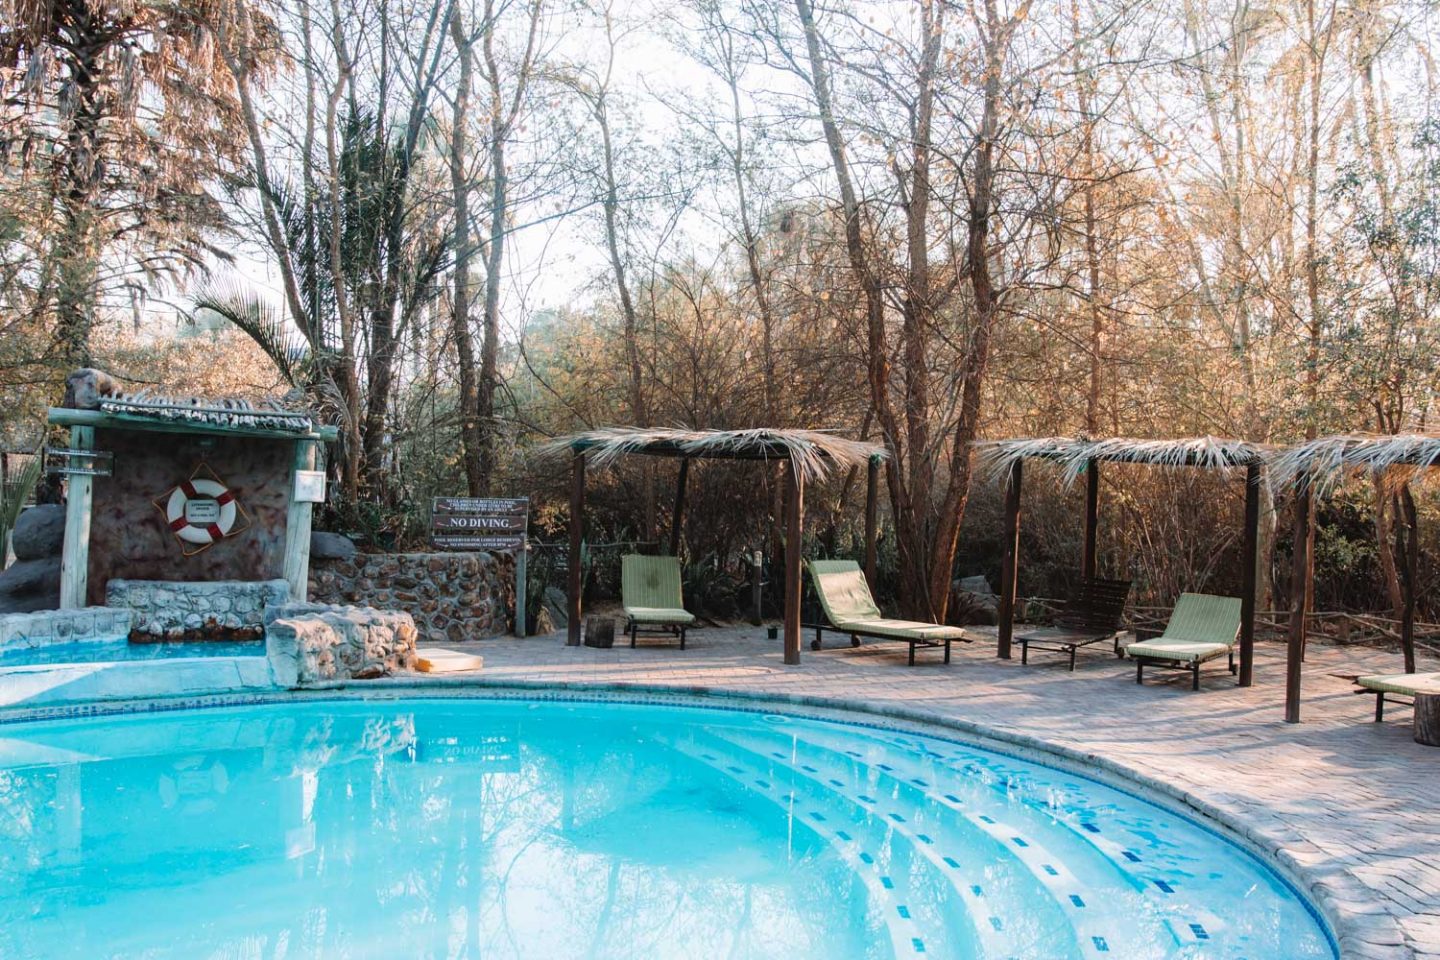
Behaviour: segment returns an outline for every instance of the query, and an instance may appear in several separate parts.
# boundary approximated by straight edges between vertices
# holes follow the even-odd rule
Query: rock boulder
[[[995,625],[998,621],[998,599],[983,574],[959,579],[953,583],[948,618],[954,623],[960,625]]]
[[[16,522],[12,534],[12,547],[17,560],[37,560],[60,556],[63,549],[65,526],[65,507],[53,504],[46,504],[33,507],[22,512]]]
[[[357,554],[357,549],[353,541],[340,534],[320,531],[316,531],[311,533],[311,558],[322,560],[351,560]]]
[[[0,574],[0,613],[15,613],[57,609],[59,605],[61,560],[58,556],[40,559],[20,560]]]
[[[551,628],[551,632],[566,629],[568,625],[568,602],[565,592],[555,587],[547,587],[543,592],[542,613],[546,614]]]

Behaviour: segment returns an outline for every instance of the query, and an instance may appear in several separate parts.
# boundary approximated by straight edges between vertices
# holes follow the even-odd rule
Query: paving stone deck
[[[747,627],[696,629],[683,652],[656,639],[633,651],[618,638],[614,650],[565,647],[560,636],[490,640],[453,646],[484,655],[483,683],[523,682],[640,685],[852,701],[882,711],[919,714],[1047,742],[1194,798],[1200,808],[1239,828],[1252,842],[1301,869],[1311,888],[1337,922],[1344,956],[1369,958],[1440,957],[1440,748],[1421,747],[1411,739],[1409,708],[1392,706],[1386,723],[1372,723],[1374,697],[1355,695],[1350,679],[1360,673],[1399,672],[1399,654],[1377,649],[1312,644],[1305,674],[1303,725],[1283,723],[1283,645],[1257,643],[1256,686],[1239,689],[1222,665],[1211,665],[1197,694],[1189,689],[1189,675],[1157,673],[1137,687],[1132,665],[1097,649],[1082,657],[1073,675],[1059,656],[1039,654],[1029,667],[995,658],[994,642],[958,646],[951,666],[922,650],[916,667],[906,667],[904,644],[877,644],[851,649],[844,637],[826,634],[832,647],[814,654],[806,642],[800,666],[783,666],[778,641],[766,641],[763,628]],[[1421,670],[1440,669],[1432,659]]]

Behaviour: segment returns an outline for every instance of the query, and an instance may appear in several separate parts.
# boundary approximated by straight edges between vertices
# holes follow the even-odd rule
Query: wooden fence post
[[[785,599],[783,649],[783,663],[796,666],[800,662],[802,553],[804,478],[792,459],[787,468],[786,500]]]
[[[1023,477],[1023,461],[1017,458],[1012,465],[1006,491],[1004,522],[1004,532],[1002,538],[1001,594],[998,615],[998,656],[1005,659],[1011,659],[1011,652],[1018,573],[1019,542],[1021,509],[1021,492]]]
[[[1301,477],[1296,487],[1292,568],[1289,630],[1288,635],[1286,673],[1285,720],[1291,723],[1300,723],[1301,674],[1307,626],[1305,617],[1307,602],[1306,572],[1309,568],[1308,548],[1312,489],[1308,478]]]
[[[583,573],[581,567],[585,478],[585,454],[577,451],[573,456],[570,501],[569,541],[567,615],[567,646],[579,646],[581,642]]]
[[[1246,470],[1245,508],[1242,550],[1242,583],[1241,588],[1242,614],[1238,684],[1244,688],[1253,684],[1253,655],[1254,645],[1260,502],[1260,465],[1251,463]]]
[[[872,594],[876,592],[877,560],[878,507],[878,495],[880,459],[872,455],[867,462],[867,481],[865,515],[864,567],[866,579]]]

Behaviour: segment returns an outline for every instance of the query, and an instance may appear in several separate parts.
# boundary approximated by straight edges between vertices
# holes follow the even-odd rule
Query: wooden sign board
[[[432,508],[431,539],[434,546],[441,549],[518,551],[524,547],[528,518],[528,498],[442,498],[433,499]]]

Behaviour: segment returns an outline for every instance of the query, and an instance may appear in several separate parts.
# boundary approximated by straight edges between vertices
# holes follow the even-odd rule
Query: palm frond
[[[596,466],[605,466],[628,454],[717,459],[785,459],[790,461],[807,481],[822,480],[833,468],[846,468],[863,464],[873,457],[886,457],[886,449],[878,444],[847,439],[823,430],[759,428],[738,430],[698,430],[681,427],[665,428],[612,427],[588,431],[556,439],[538,447],[537,456],[543,459],[555,459],[582,451]]]
[[[311,355],[309,346],[301,335],[291,329],[278,309],[255,291],[231,279],[212,281],[193,297],[195,309],[210,311],[222,317],[250,337],[268,356],[288,383],[296,387],[307,387],[306,367]]]
[[[1163,439],[1062,437],[1026,438],[975,442],[980,470],[994,482],[1002,482],[1016,462],[1031,459],[1047,460],[1058,466],[1065,483],[1071,483],[1085,472],[1091,460],[1170,467],[1183,466],[1228,470],[1266,462],[1272,451],[1265,446],[1240,440],[1204,436],[1191,438]]]
[[[1367,474],[1381,477],[1393,483],[1411,483],[1429,470],[1440,465],[1440,435],[1410,433],[1391,435],[1361,434],[1333,435],[1303,442],[1280,451],[1271,462],[1271,474],[1277,483],[1310,485],[1323,494],[1347,477]]]

